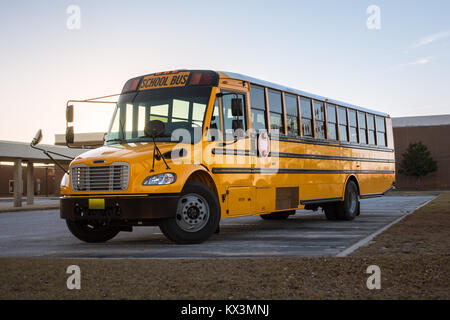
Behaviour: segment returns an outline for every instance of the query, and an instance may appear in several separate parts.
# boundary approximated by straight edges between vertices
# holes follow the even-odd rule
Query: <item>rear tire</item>
[[[109,227],[100,221],[90,221],[80,220],[76,221],[66,220],[67,227],[74,236],[79,239],[85,242],[92,243],[97,243],[104,242],[110,240],[116,236],[119,232],[118,228]]]
[[[340,220],[344,220],[349,221],[354,219],[358,215],[360,203],[359,200],[358,188],[355,182],[350,180],[347,184],[344,197],[344,201],[337,204],[336,209],[337,218]]]
[[[264,220],[286,220],[290,215],[294,215],[295,214],[295,210],[291,210],[293,211],[281,212],[272,212],[274,213],[260,215],[260,217]]]
[[[200,243],[208,239],[218,229],[220,220],[220,205],[216,194],[208,187],[202,183],[195,181],[188,181],[182,190],[180,198],[178,202],[177,211],[172,218],[164,220],[160,223],[159,228],[166,237],[177,244],[191,244]]]

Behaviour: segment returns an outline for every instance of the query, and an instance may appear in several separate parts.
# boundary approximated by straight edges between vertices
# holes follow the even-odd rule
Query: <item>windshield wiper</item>
[[[106,140],[106,142],[118,142],[122,143],[125,141],[123,139],[115,138],[114,139]]]

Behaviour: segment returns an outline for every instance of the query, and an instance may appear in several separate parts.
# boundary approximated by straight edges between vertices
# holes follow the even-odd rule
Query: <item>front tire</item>
[[[80,240],[90,243],[97,243],[104,242],[110,240],[116,236],[120,231],[116,228],[110,227],[106,225],[100,221],[90,221],[80,220],[78,221],[66,220],[67,227],[74,236]]]
[[[188,181],[183,189],[177,206],[177,210],[173,218],[164,220],[159,225],[160,229],[165,236],[172,241],[178,244],[191,244],[200,243],[208,239],[218,228],[220,220],[220,205],[216,195],[208,186],[196,181]]]

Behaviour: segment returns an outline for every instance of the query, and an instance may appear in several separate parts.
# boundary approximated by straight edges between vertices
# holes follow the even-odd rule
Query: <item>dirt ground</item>
[[[378,236],[370,243],[344,258],[268,258],[234,259],[170,260],[131,260],[18,258],[0,258],[0,299],[450,299],[450,193],[443,193],[439,197]],[[81,267],[81,290],[68,290],[66,286],[66,268],[73,264]],[[366,282],[369,275],[365,271],[369,265],[378,265],[381,270],[381,290],[367,290]]]

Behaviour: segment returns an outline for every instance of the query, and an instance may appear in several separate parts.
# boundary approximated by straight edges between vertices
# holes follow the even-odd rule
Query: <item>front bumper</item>
[[[89,209],[89,198],[86,197],[64,197],[60,199],[60,217],[69,220],[98,220],[121,221],[146,220],[163,219],[174,217],[177,208],[177,204],[180,197],[179,194],[166,194],[162,195],[137,196],[131,197],[107,197],[97,196],[89,197],[92,199],[104,199],[105,203],[104,209]]]

